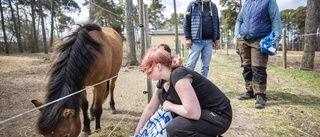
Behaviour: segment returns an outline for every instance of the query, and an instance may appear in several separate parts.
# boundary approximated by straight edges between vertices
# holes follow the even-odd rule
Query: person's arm
[[[243,21],[242,16],[242,8],[238,14],[235,27],[235,33],[234,34],[235,38],[239,36],[240,31],[240,27]]]
[[[199,120],[201,115],[201,108],[199,102],[199,101],[193,88],[191,84],[192,83],[192,79],[190,78],[183,78],[179,80],[178,80],[174,86],[175,89],[177,93],[180,98],[183,105],[174,104],[168,100],[164,102],[163,107],[164,110],[167,111],[171,111],[181,116],[188,118],[188,119]]]
[[[218,28],[217,30],[218,34],[217,32],[217,37],[213,44],[214,49],[215,48],[219,46],[220,42],[219,39],[220,41],[220,23],[218,14],[218,10],[215,4],[212,2],[213,8],[212,10],[215,12],[213,13],[216,18],[214,19],[217,20],[217,28]]]
[[[213,7],[214,13],[216,18],[214,19],[217,20],[217,27],[218,25],[217,29],[218,27],[217,33],[218,31],[217,35],[217,39],[215,40],[220,40],[220,23],[218,14],[218,10],[215,4],[213,3],[214,6]]]
[[[269,5],[268,9],[270,18],[272,23],[272,30],[274,31],[275,35],[274,39],[277,43],[281,40],[282,34],[282,30],[280,14],[278,6],[276,2],[276,0],[271,0],[269,4]]]
[[[191,2],[188,6],[185,14],[183,27],[184,33],[186,40],[191,40],[191,4],[192,6]]]
[[[135,134],[134,132],[135,136],[141,129],[148,120],[158,108],[160,104],[160,102],[158,96],[159,89],[156,87],[154,91],[153,95],[150,101],[144,110],[142,114],[138,124],[135,130]]]

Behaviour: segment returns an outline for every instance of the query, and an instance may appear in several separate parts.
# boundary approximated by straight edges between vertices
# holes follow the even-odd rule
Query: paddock
[[[51,62],[50,56],[41,53],[37,54],[23,54],[7,56],[0,56],[0,119],[3,120],[35,108],[30,100],[36,98],[41,100],[45,94],[44,88],[46,80],[46,72]],[[147,94],[142,94],[147,88],[146,81],[146,77],[140,70],[139,66],[121,67],[115,89],[115,100],[117,113],[111,115],[108,100],[103,104],[103,113],[101,119],[102,129],[106,136],[115,137],[122,136],[116,133],[122,132],[126,135],[132,134],[144,108],[147,104]],[[259,120],[253,121],[246,118],[249,113],[258,113],[256,109],[248,107],[253,101],[243,103],[236,100],[236,95],[242,93],[242,78],[238,74],[241,70],[240,66],[236,63],[230,64],[217,59],[217,56],[224,56],[222,52],[218,51],[213,54],[212,67],[214,68],[221,65],[226,65],[231,68],[235,68],[238,72],[218,73],[221,71],[212,69],[208,78],[222,87],[223,91],[230,97],[234,110],[234,118],[231,127],[224,136],[253,136],[257,135],[264,136],[268,136],[265,132],[258,129],[259,127],[264,125],[264,121]],[[36,132],[35,124],[39,114],[37,110],[0,125],[0,137],[7,137],[13,136],[18,137],[40,137],[41,135]],[[265,111],[274,110],[279,116],[292,115],[290,110],[296,110],[295,107],[288,107],[282,104],[285,100],[278,99],[271,96],[270,104],[279,104],[277,105],[267,106]],[[294,134],[303,136],[312,135],[319,135],[320,125],[314,121],[306,121],[310,124],[299,123],[306,127],[301,127],[299,134]],[[231,80],[237,85],[234,86],[239,88],[239,91],[234,91],[224,87],[225,84],[220,82],[222,75],[226,75],[231,76]],[[310,105],[320,99],[318,92],[312,90],[308,90],[308,94],[316,97],[315,100],[309,100]],[[268,81],[272,83],[287,84],[285,80],[274,77]],[[91,102],[91,92],[88,92],[88,98],[90,104]],[[297,89],[290,92],[297,94],[301,91]],[[283,131],[293,126],[291,125],[283,127]],[[308,110],[303,110],[304,114],[309,114]],[[315,59],[320,59],[318,52]],[[94,129],[93,121],[90,128]],[[320,67],[318,63],[314,65],[318,68]],[[99,136],[99,134],[93,134],[92,136]],[[278,60],[281,57],[274,57]],[[109,131],[105,133],[105,128]],[[289,64],[288,66],[297,67]],[[236,55],[232,55],[236,59]],[[153,89],[155,83],[153,81]],[[291,61],[295,63],[296,61]],[[294,121],[299,121],[299,119]]]

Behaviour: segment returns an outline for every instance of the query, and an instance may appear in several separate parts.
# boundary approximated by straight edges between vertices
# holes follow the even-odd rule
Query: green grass
[[[112,137],[127,137],[132,135],[132,131],[125,128],[113,126],[109,126],[105,127],[101,132],[91,134],[90,137],[106,137],[110,135],[111,136],[112,134]]]
[[[280,75],[287,78],[288,80],[288,78],[292,80],[293,84],[298,85],[301,87],[306,88],[312,88],[316,90],[320,91],[320,74],[318,73],[305,71],[295,70],[291,70],[278,67],[271,67],[267,68],[271,71],[273,71],[276,75]]]
[[[312,72],[284,69],[280,67],[270,67],[269,65],[267,70],[268,76],[268,86],[267,90],[268,100],[266,108],[262,110],[254,109],[254,100],[240,101],[236,99],[237,96],[245,92],[244,85],[244,81],[242,77],[242,69],[240,66],[240,60],[217,54],[214,57],[210,69],[212,75],[207,77],[214,82],[230,99],[235,104],[241,104],[236,108],[232,108],[236,111],[245,109],[250,114],[247,118],[248,124],[257,124],[256,129],[259,133],[268,135],[269,136],[278,136],[282,137],[293,136],[319,136],[320,126],[320,97],[319,93],[320,89],[320,74]]]

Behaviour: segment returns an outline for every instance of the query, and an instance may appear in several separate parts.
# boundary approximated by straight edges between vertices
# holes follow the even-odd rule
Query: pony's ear
[[[36,106],[34,107],[39,107],[43,105],[43,103],[38,101],[39,100],[31,100],[31,102]],[[41,111],[42,111],[42,109],[38,109]]]
[[[69,118],[73,116],[74,116],[75,112],[75,110],[71,109],[65,108],[63,112],[63,117],[65,118]]]

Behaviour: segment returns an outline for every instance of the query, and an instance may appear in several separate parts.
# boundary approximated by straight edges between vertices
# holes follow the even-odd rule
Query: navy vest
[[[241,37],[251,38],[253,40],[259,39],[259,38],[267,36],[272,30],[272,26],[270,17],[268,12],[269,2],[271,0],[246,0],[246,1],[242,9],[242,14],[243,22],[240,27],[240,33]]]
[[[191,33],[192,39],[193,41],[197,41],[202,40],[202,21],[201,0],[197,0],[193,2],[192,1],[191,14]],[[216,6],[213,2],[210,1],[212,5],[212,10],[213,16],[211,17],[213,22],[213,36],[212,40],[214,41],[220,39],[219,28],[219,21],[218,12]]]

